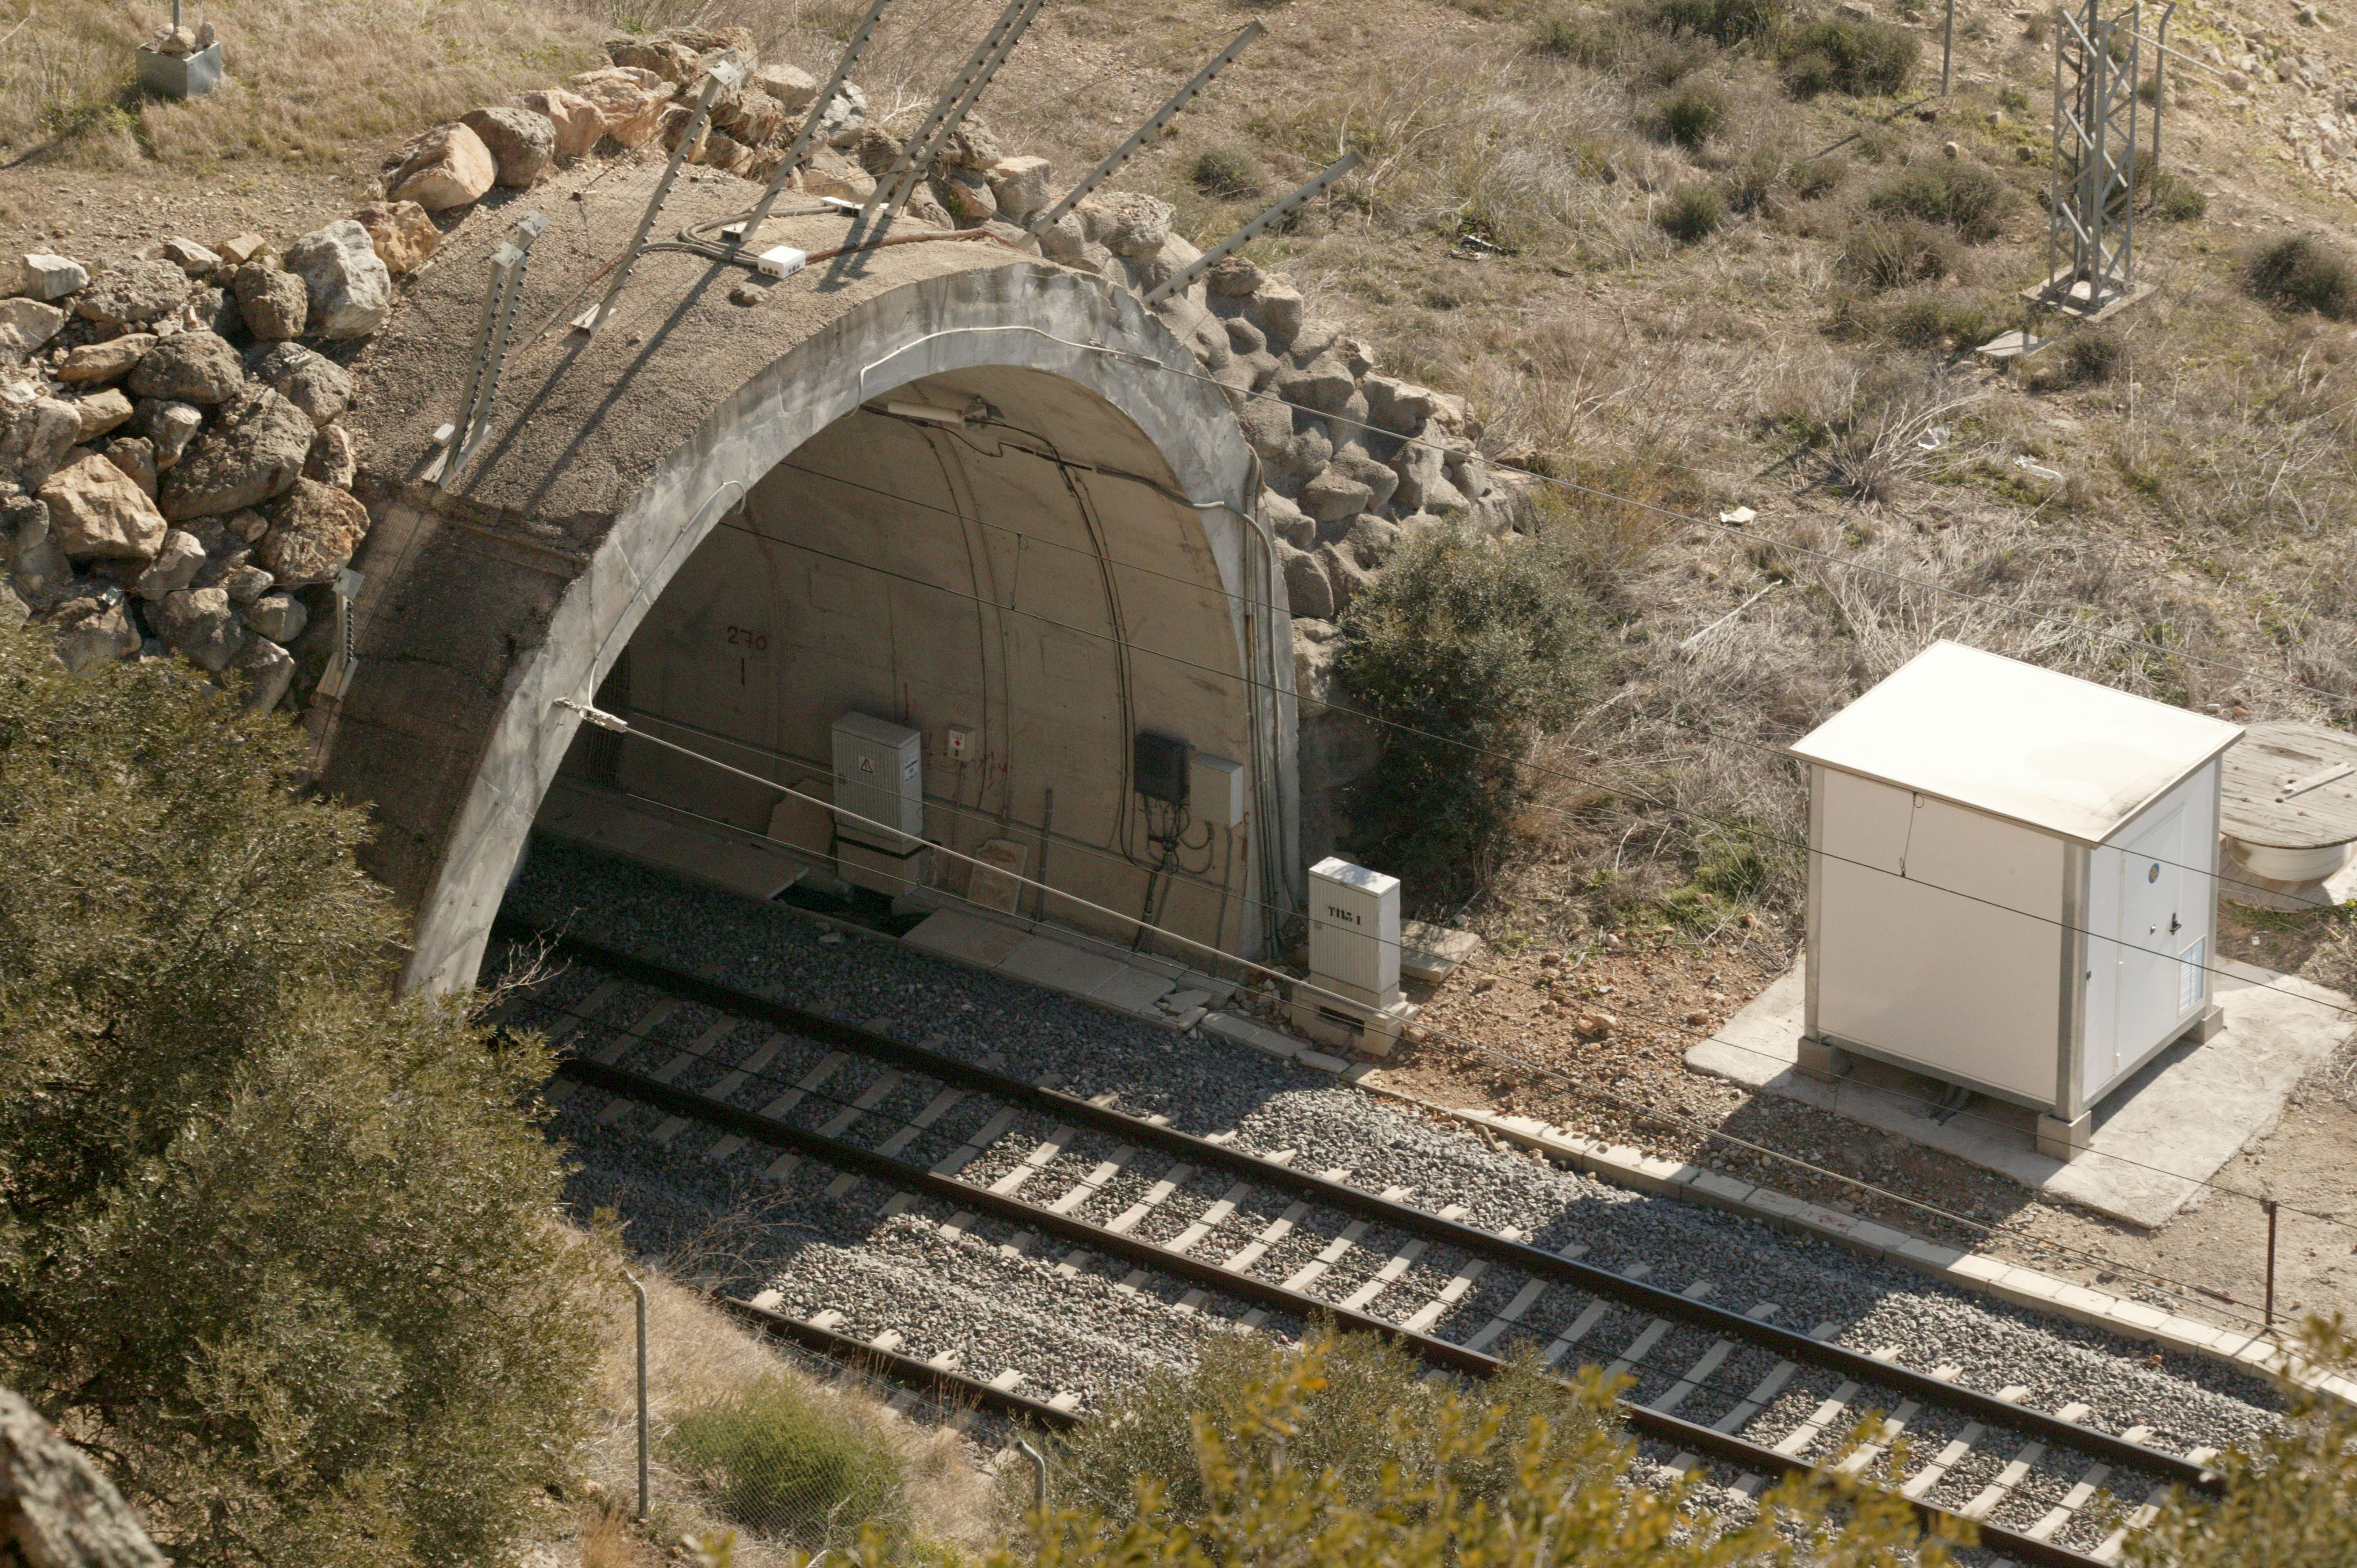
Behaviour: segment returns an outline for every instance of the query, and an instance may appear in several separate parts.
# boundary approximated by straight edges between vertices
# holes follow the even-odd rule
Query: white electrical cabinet
[[[1244,766],[1233,760],[1197,752],[1189,757],[1189,810],[1194,821],[1232,828],[1242,825],[1246,809]]]
[[[2163,1048],[2190,1033],[2205,1039],[2215,1020],[2207,970],[2213,955],[2221,757],[2243,733],[2233,725],[1951,642],[1936,643],[1791,748],[1812,767],[1803,1069],[1839,1072],[1843,1051],[1878,1059],[2040,1111],[2040,1146],[2064,1158],[2083,1148],[2093,1106]]]
[[[1312,983],[1377,1009],[1391,1007],[1400,1001],[1400,880],[1330,856],[1309,868],[1308,961]]]
[[[922,792],[922,732],[855,712],[836,719],[832,727],[834,816],[838,873],[847,883],[890,894],[903,893],[922,881],[924,805]]]

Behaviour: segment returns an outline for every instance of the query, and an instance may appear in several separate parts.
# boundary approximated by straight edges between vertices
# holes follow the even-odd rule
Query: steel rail
[[[1094,1103],[1089,1101],[573,936],[504,918],[499,927],[543,941],[594,965],[728,1011],[741,1013],[974,1091],[1025,1106],[1185,1160],[1246,1176],[1258,1185],[1512,1267],[1551,1281],[1867,1384],[1892,1388],[1931,1404],[1968,1412],[1975,1419],[2158,1475],[2176,1485],[2215,1494],[2223,1487],[2218,1472],[2194,1461],[1908,1369],[1532,1245]]]
[[[725,1294],[712,1291],[706,1296],[716,1306],[760,1328],[834,1360],[877,1373],[892,1381],[924,1393],[941,1402],[971,1404],[1002,1416],[1031,1421],[1044,1427],[1069,1431],[1082,1421],[1076,1413],[911,1357],[880,1348]]]
[[[1505,1359],[1286,1288],[1013,1197],[992,1192],[845,1141],[747,1111],[630,1069],[570,1055],[558,1061],[557,1074],[683,1118],[705,1124],[978,1214],[984,1214],[1114,1259],[1177,1277],[1206,1291],[1270,1307],[1309,1323],[1322,1316],[1347,1329],[1377,1335],[1438,1367],[1486,1379],[1506,1368]],[[1783,1475],[1819,1473],[1821,1466],[1625,1400],[1617,1400],[1616,1411],[1631,1428],[1649,1437],[1752,1471]],[[2093,1568],[2093,1557],[1913,1498],[1904,1498],[1921,1520],[1936,1532],[1966,1538],[1976,1530],[1981,1544],[2038,1568]]]

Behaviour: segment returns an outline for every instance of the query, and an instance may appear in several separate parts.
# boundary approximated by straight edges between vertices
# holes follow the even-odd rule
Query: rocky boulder
[[[1366,510],[1372,497],[1369,486],[1329,466],[1302,485],[1299,497],[1300,509],[1322,524],[1342,521]]]
[[[286,492],[297,483],[316,430],[311,420],[275,391],[262,388],[231,405],[225,405],[216,427],[203,435],[167,474],[161,485],[160,500],[163,516],[173,521],[231,513]]]
[[[341,424],[334,424],[321,429],[305,465],[304,476],[338,489],[350,489],[357,478],[357,455],[351,436]]]
[[[129,333],[102,342],[82,345],[70,349],[55,372],[59,381],[75,385],[101,385],[116,380],[127,373],[157,340],[153,334]]]
[[[245,609],[244,619],[248,628],[262,637],[282,644],[291,641],[302,632],[308,621],[308,614],[300,601],[289,594],[272,592],[256,597]]]
[[[257,260],[241,265],[233,275],[231,289],[245,326],[253,337],[268,340],[292,339],[302,335],[307,324],[309,295],[304,281],[266,261]]]
[[[616,67],[645,70],[673,84],[684,84],[695,77],[699,54],[676,38],[640,38],[625,35],[608,38],[601,47]]]
[[[572,90],[597,109],[603,121],[603,134],[626,150],[646,145],[660,129],[662,114],[677,88],[651,71],[625,66],[579,74],[571,81]]]
[[[350,405],[355,390],[352,377],[343,367],[302,345],[284,342],[266,352],[253,366],[254,375],[304,412],[316,426],[327,426]]]
[[[1089,241],[1102,244],[1118,257],[1146,257],[1158,252],[1168,239],[1175,209],[1168,203],[1135,191],[1100,192],[1082,201],[1075,209],[1082,217],[1084,234]]]
[[[1282,352],[1289,349],[1302,328],[1305,304],[1300,294],[1289,285],[1272,280],[1265,280],[1244,304],[1244,317],[1263,333],[1270,348]]]
[[[775,62],[762,65],[754,74],[753,84],[779,103],[787,113],[799,115],[807,110],[815,98],[821,83],[807,72],[789,64]]]
[[[167,525],[155,504],[124,472],[99,453],[89,451],[47,477],[38,495],[48,510],[51,537],[70,559],[152,561],[164,541]]]
[[[65,311],[55,306],[22,296],[0,300],[0,350],[24,355],[42,348],[61,329],[68,317]]]
[[[163,338],[140,358],[128,381],[130,390],[141,396],[207,406],[221,403],[235,396],[244,387],[245,371],[237,350],[224,338],[211,331],[185,331]]]
[[[159,474],[179,461],[203,425],[201,411],[188,403],[152,401],[142,403],[139,412],[142,428],[154,446]]]
[[[266,711],[276,706],[285,697],[297,671],[295,658],[277,643],[259,636],[247,637],[237,653],[230,661],[227,672],[232,681],[243,683],[242,707],[249,711]]]
[[[177,590],[165,596],[150,618],[157,636],[167,646],[210,672],[218,673],[227,668],[245,639],[245,632],[225,592],[218,586]]]
[[[368,231],[356,220],[346,218],[299,238],[286,253],[286,268],[302,279],[307,290],[310,330],[331,339],[362,338],[374,331],[390,314],[393,301],[391,273],[377,255]]]
[[[431,213],[463,207],[481,198],[495,183],[497,169],[490,153],[472,128],[454,123],[427,131],[409,143],[382,181],[387,199],[414,201]]]
[[[177,316],[191,293],[190,278],[176,265],[161,259],[138,259],[120,263],[102,272],[87,287],[74,295],[72,308],[76,316],[108,327],[145,328]]]
[[[70,599],[58,606],[50,617],[57,654],[69,671],[76,674],[95,664],[127,658],[138,651],[142,641],[123,604],[115,599],[91,596]]]
[[[933,192],[947,212],[955,220],[971,222],[984,222],[998,215],[996,202],[989,186],[982,175],[971,169],[952,168],[938,173],[931,182]]]
[[[365,507],[348,493],[303,478],[273,511],[272,525],[257,548],[260,560],[284,587],[317,586],[332,583],[367,532],[369,519]]]
[[[20,383],[0,388],[0,420],[5,420],[5,434],[0,435],[0,479],[13,475],[27,489],[37,489],[80,438],[81,421],[79,408],[71,403],[37,394]]]
[[[555,157],[569,160],[586,155],[595,146],[606,129],[606,116],[597,104],[582,95],[558,87],[526,91],[517,97],[520,107],[545,119],[551,125]]]
[[[190,276],[203,276],[209,274],[221,265],[221,258],[217,252],[186,237],[174,235],[168,237],[161,243],[164,259],[171,262]]]
[[[1257,264],[1240,255],[1230,255],[1214,263],[1206,273],[1208,292],[1214,296],[1237,299],[1248,297],[1262,286],[1265,275]]]
[[[61,255],[45,252],[26,253],[8,268],[0,293],[27,295],[42,302],[54,302],[76,292],[89,284],[90,274],[80,263]]]
[[[509,188],[529,188],[551,167],[557,152],[555,127],[547,116],[525,108],[483,107],[471,112],[459,122],[478,136],[493,159],[495,184]]]
[[[105,457],[139,486],[142,493],[153,499],[156,493],[159,476],[152,440],[143,436],[123,436],[110,443],[104,449]]]
[[[129,421],[134,414],[134,404],[120,390],[110,388],[81,399],[76,405],[80,420],[79,444],[90,445]]]
[[[1330,618],[1335,612],[1332,589],[1318,558],[1279,540],[1275,550],[1286,582],[1290,613],[1297,618]]]
[[[167,531],[154,560],[131,584],[131,591],[145,601],[155,603],[181,589],[188,587],[206,563],[208,555],[201,542],[191,532],[177,529]]]
[[[1052,205],[1057,195],[1051,185],[1053,170],[1050,161],[1043,157],[1024,156],[1001,158],[988,169],[986,177],[1001,218],[1022,226]]]
[[[373,251],[392,275],[404,275],[423,264],[437,248],[442,237],[423,207],[410,201],[381,201],[365,204],[352,217],[368,233]]]

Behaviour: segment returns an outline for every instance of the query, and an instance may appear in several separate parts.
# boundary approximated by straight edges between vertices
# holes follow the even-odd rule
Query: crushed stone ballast
[[[571,1057],[563,1071],[610,1094],[880,1181],[888,1187],[951,1206],[970,1229],[977,1210],[1026,1234],[1059,1236],[1075,1247],[1189,1282],[1194,1302],[1216,1295],[1249,1302],[1294,1320],[1323,1313],[1350,1326],[1384,1334],[1439,1365],[1479,1374],[1499,1361],[1482,1349],[1549,1284],[1564,1284],[1593,1299],[1583,1326],[1566,1333],[1561,1349],[1615,1308],[1650,1320],[1613,1368],[1675,1379],[1670,1394],[1623,1403],[1632,1427],[1648,1437],[1755,1474],[1812,1468],[1803,1454],[1830,1431],[1844,1430],[1870,1402],[1863,1390],[1891,1391],[1890,1436],[1936,1412],[1954,1435],[1900,1489],[1929,1517],[1951,1513],[1923,1499],[1995,1424],[2032,1438],[1960,1513],[1981,1523],[1989,1545],[2025,1562],[2096,1561],[2048,1541],[2118,1465],[2118,1483],[2215,1485],[2200,1451],[2185,1458],[2144,1445],[2140,1428],[2117,1436],[2083,1425],[2083,1405],[2056,1416],[2023,1408],[2018,1389],[1996,1395],[1955,1386],[1953,1368],[1926,1376],[1824,1341],[1773,1325],[1491,1232],[1383,1197],[1090,1101],[579,940],[557,939],[559,952],[619,979],[742,1019],[759,1020],[829,1047],[1055,1118],[1061,1133],[987,1189],[957,1177],[996,1143],[1028,1143],[1003,1109],[965,1148],[931,1169],[895,1157],[906,1136],[888,1155],[845,1141],[843,1117],[815,1133],[670,1082],[684,1057],[651,1074],[617,1065],[639,1036],[628,1033],[596,1057]],[[1523,1294],[1484,1334],[1463,1345],[1427,1332],[1440,1311],[1429,1307],[1398,1324],[1360,1309],[1383,1287],[1376,1282],[1340,1304],[1308,1294],[1312,1268],[1278,1285],[1254,1277],[1234,1259],[1218,1264],[1185,1254],[1223,1215],[1165,1244],[1133,1236],[1134,1215],[1103,1226],[1076,1217],[1072,1197],[1092,1196],[1090,1183],[1046,1208],[1013,1196],[1013,1187],[1054,1161],[1077,1125],[1172,1155],[1181,1168],[1222,1170],[1294,1201],[1288,1214],[1313,1208],[1353,1218],[1321,1257],[1344,1250],[1372,1225],[1415,1239],[1374,1280],[1396,1279],[1426,1246],[1440,1245],[1480,1263],[1459,1271],[1459,1285],[1493,1262],[1525,1277]],[[1772,1447],[1734,1435],[1778,1397],[1801,1364],[1834,1371],[1842,1385]],[[2040,1470],[2058,1505],[2029,1530],[2009,1530],[1978,1519]],[[1716,1374],[1738,1345],[1777,1359],[1748,1400]],[[1681,1377],[1650,1362],[1672,1328],[1715,1340]],[[1727,1395],[1735,1409],[1710,1426],[1669,1414],[1669,1407],[1706,1388]],[[2064,1494],[2050,1450],[2093,1456]],[[1180,1183],[1167,1178],[1153,1190],[1165,1201]]]

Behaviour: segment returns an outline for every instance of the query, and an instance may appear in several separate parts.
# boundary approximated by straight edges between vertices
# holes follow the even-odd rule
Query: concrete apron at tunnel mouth
[[[363,860],[416,915],[404,985],[443,987],[471,982],[499,900],[579,721],[554,703],[590,701],[652,618],[630,683],[675,705],[710,754],[790,783],[809,777],[834,711],[860,710],[926,731],[929,763],[952,724],[971,729],[990,757],[925,827],[962,850],[1000,833],[1022,842],[1035,796],[1056,787],[1056,885],[1125,911],[1139,908],[1150,870],[1139,865],[1126,765],[1130,728],[1174,734],[1249,768],[1248,824],[1236,830],[1232,892],[1173,895],[1168,918],[1236,951],[1259,950],[1262,906],[1283,901],[1297,864],[1295,720],[1285,590],[1253,517],[1253,459],[1224,397],[1135,295],[989,243],[917,243],[877,252],[851,275],[788,278],[749,308],[728,299],[743,271],[677,251],[642,256],[615,317],[592,338],[565,328],[637,218],[644,194],[623,180],[565,210],[545,186],[531,200],[561,214],[534,248],[490,436],[447,493],[420,482],[462,383],[492,248],[512,213],[471,215],[358,364],[371,532],[356,560],[355,679],[308,714],[329,790],[373,806],[379,830]],[[988,433],[1034,450],[1011,454],[870,413],[887,394],[959,408],[979,395],[1016,428]],[[771,678],[725,693],[729,627],[770,640]],[[822,249],[841,220],[801,215],[768,224],[759,239]],[[742,191],[675,194],[664,226],[723,215]],[[748,824],[748,803],[665,769],[642,781],[692,791]],[[1071,828],[1105,841],[1087,855],[1061,847]],[[827,627],[828,596],[870,609]],[[1009,554],[1036,580],[1028,602]]]

